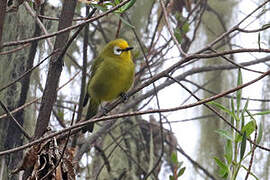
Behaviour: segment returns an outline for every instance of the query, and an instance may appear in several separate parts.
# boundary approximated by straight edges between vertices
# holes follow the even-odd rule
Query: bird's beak
[[[127,51],[129,51],[133,49],[133,47],[128,47],[126,48],[121,50],[122,52]]]

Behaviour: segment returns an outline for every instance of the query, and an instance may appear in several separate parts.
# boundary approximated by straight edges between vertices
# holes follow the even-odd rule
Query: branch
[[[84,25],[85,24],[95,21],[105,16],[121,7],[130,1],[131,0],[127,0],[120,3],[116,6],[112,8],[104,13],[103,13],[98,16],[91,18],[90,19],[80,23],[79,24],[67,27],[50,34],[41,36],[39,37],[31,38],[23,40],[15,41],[8,42],[3,44],[0,48],[4,48],[5,47],[19,45],[27,43],[34,41],[36,41],[52,37],[66,32]]]
[[[136,116],[140,115],[157,113],[164,112],[170,112],[189,108],[208,103],[209,102],[217,99],[231,93],[235,92],[240,89],[244,88],[260,80],[270,74],[270,70],[269,70],[262,75],[255,79],[229,90],[212,97],[204,99],[195,103],[176,107],[172,108],[162,109],[156,109],[141,111],[124,113],[112,115],[104,116],[106,117],[95,118],[76,124],[72,126],[51,134],[45,137],[35,140],[30,143],[9,150],[3,151],[0,152],[0,156],[22,150],[26,148],[34,145],[56,136],[62,135],[66,136],[68,134],[63,134],[65,133],[71,130],[71,129],[77,132],[84,126],[92,122],[97,122],[104,121],[121,118],[123,117]],[[99,130],[92,134],[90,138],[94,140],[100,136],[108,131],[108,127],[111,127],[106,125],[102,127]],[[251,140],[247,138],[249,142],[250,142],[257,147],[263,150],[270,152],[270,148],[264,147]],[[234,127],[232,127],[235,131],[242,135],[242,134],[239,130]],[[89,146],[87,143],[85,146]]]
[[[59,81],[63,66],[63,58],[62,60],[64,49],[61,54],[58,56],[57,54],[53,56],[50,60],[48,73],[45,87],[41,102],[40,111],[38,116],[36,125],[35,130],[35,138],[38,138],[42,136],[46,130],[48,126],[53,105],[55,102],[56,97],[57,93],[56,89],[57,89]],[[58,30],[60,30],[71,26],[77,1],[75,0],[65,0],[63,4]],[[61,49],[65,46],[66,49],[65,42],[68,40],[69,32],[69,31],[62,34],[59,34],[56,38],[54,46],[54,50]]]
[[[24,135],[28,140],[31,140],[31,137],[26,131],[14,117],[10,112],[7,107],[3,104],[1,100],[0,99],[0,104],[1,106],[4,110],[11,118],[17,126],[19,129]]]

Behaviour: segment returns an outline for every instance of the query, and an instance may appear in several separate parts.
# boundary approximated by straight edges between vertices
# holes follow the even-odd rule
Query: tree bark
[[[51,59],[50,60],[49,69],[47,78],[44,93],[42,99],[40,110],[35,130],[35,138],[38,138],[42,136],[48,126],[52,109],[56,99],[57,93],[56,89],[58,88],[59,80],[62,71],[63,65],[63,59],[59,59],[58,57],[58,53],[54,55],[53,55]],[[71,26],[77,1],[75,0],[65,0],[63,4],[63,8],[61,14],[58,30],[64,29],[65,28]],[[54,50],[58,50],[65,46],[66,42],[68,39],[69,35],[69,31],[56,36],[56,40],[54,46]]]
[[[36,48],[36,45],[32,44],[31,48],[25,48],[7,55],[1,55],[0,78],[0,86],[2,87],[7,84],[16,79],[20,76],[28,69],[32,67],[34,58],[34,53],[32,58],[29,52],[34,52]],[[1,29],[3,33],[1,37],[3,41],[9,41],[15,39],[20,39],[33,36],[34,32],[34,23],[33,18],[29,16],[23,7],[20,7],[16,13],[12,13],[6,14],[5,19],[5,29],[3,29],[3,23]],[[1,97],[0,98],[2,102],[6,105],[9,110],[12,110],[24,104],[26,100],[29,88],[30,78],[30,74],[19,81],[15,83],[10,87],[4,90],[0,93]],[[13,148],[22,145],[24,138],[21,132],[15,123],[9,117],[5,117],[7,118],[1,119],[0,126],[1,131],[0,136],[0,149],[4,150]],[[1,174],[0,179],[18,179],[18,175],[9,175],[11,170],[15,169],[22,157],[22,152],[18,152],[6,156],[2,158],[1,165]],[[25,113],[23,110],[14,114],[15,119],[23,126],[25,121],[31,121],[31,119],[25,119]],[[13,48],[5,48],[5,50],[9,50]],[[1,24],[3,21],[2,16],[0,22]],[[2,114],[2,110],[0,107],[0,113]]]
[[[6,9],[6,4],[7,0],[1,0],[0,7],[0,46],[1,48],[2,34],[4,25],[5,17],[6,11],[5,13]]]

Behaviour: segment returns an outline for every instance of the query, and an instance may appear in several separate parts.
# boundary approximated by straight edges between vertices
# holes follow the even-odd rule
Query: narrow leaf
[[[117,6],[120,2],[120,0],[114,0],[114,1]]]
[[[241,141],[240,155],[240,160],[242,160],[244,156],[246,148],[246,130],[243,135],[242,142]]]
[[[255,131],[256,127],[256,121],[254,120],[252,120],[246,124],[241,130],[242,134],[243,133],[245,132],[247,137],[248,137]],[[236,138],[236,142],[240,142],[242,140],[242,136],[238,134],[238,136]]]
[[[178,164],[177,154],[174,152],[171,154],[171,160],[173,164]]]
[[[115,15],[116,15],[120,18],[123,23],[133,29],[135,29],[135,26],[132,25],[122,17],[118,14],[115,13]]]
[[[245,116],[244,115],[248,107],[249,100],[249,98],[246,102],[241,114],[241,127],[243,127],[245,123]]]
[[[187,22],[183,24],[185,25],[182,26],[182,32],[185,34],[190,30],[189,25]]]
[[[176,38],[179,44],[180,42],[181,44],[182,38],[182,36],[180,31],[177,27],[175,30],[174,28],[174,35]]]
[[[262,121],[259,125],[258,137],[257,138],[256,143],[259,144],[262,138],[263,132],[263,126]]]
[[[214,157],[214,159],[219,168],[219,176],[223,178],[226,178],[228,176],[229,170],[229,169],[225,163],[224,163],[216,157]]]
[[[237,102],[237,117],[239,114],[241,101],[242,93],[242,89],[239,89],[236,94]],[[237,86],[243,85],[242,84],[242,76],[241,69],[238,70],[238,75]]]
[[[235,110],[234,102],[234,98],[232,96],[231,101],[231,110],[232,114],[231,123],[234,124],[234,120],[236,120],[238,119],[233,117],[236,117]]]
[[[130,8],[135,4],[136,0],[132,0],[130,1],[126,4],[124,6],[123,5],[121,9],[122,13],[126,11]]]
[[[225,150],[225,157],[227,161],[227,163],[229,166],[232,162],[233,153],[232,142],[231,140],[227,140]]]
[[[177,175],[177,177],[179,177],[183,175],[185,171],[186,167],[184,167],[180,169]]]
[[[107,6],[96,4],[91,4],[91,5],[99,10],[102,10],[100,11],[104,12],[108,10]]]
[[[213,105],[217,107],[224,112],[226,112],[227,113],[235,119],[237,119],[237,118],[233,112],[232,112],[227,108],[221,104],[217,102],[213,101],[212,101],[207,104],[209,104]]]
[[[269,24],[265,24],[261,27],[264,28],[270,28],[270,24],[268,23]]]
[[[233,141],[233,138],[230,132],[226,130],[220,129],[216,130],[215,131],[215,132],[224,137],[228,140]]]
[[[266,115],[270,114],[270,111],[262,111],[264,112],[260,112],[252,114],[252,116],[261,115]]]

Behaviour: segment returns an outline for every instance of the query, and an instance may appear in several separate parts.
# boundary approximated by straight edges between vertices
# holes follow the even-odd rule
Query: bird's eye
[[[120,55],[122,53],[122,49],[120,47],[116,46],[115,45],[113,53],[116,55]]]

